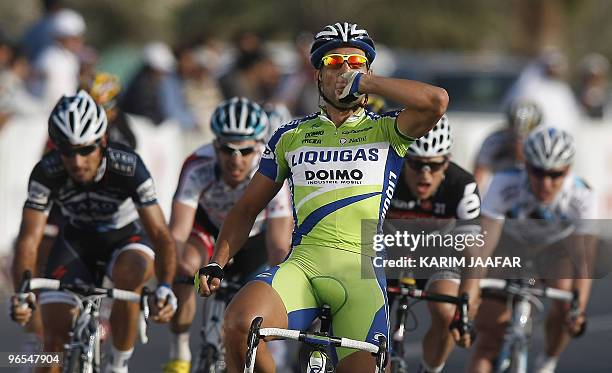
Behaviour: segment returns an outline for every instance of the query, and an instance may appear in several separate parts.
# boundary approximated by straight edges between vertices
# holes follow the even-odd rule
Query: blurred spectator
[[[580,80],[578,90],[578,97],[584,111],[589,117],[599,119],[603,118],[605,110],[610,98],[608,83],[609,62],[606,57],[596,53],[592,53],[584,57],[580,64]]]
[[[0,28],[0,71],[1,71],[9,67],[11,59],[12,59],[13,55],[14,48],[12,44],[8,38],[4,34]]]
[[[95,79],[96,73],[96,66],[98,62],[98,53],[93,47],[85,45],[79,51],[78,55],[80,67],[79,72],[79,87],[87,87]]]
[[[261,37],[257,32],[250,30],[240,30],[235,34],[234,39],[234,45],[236,46],[238,55],[246,55],[257,52],[263,48]]]
[[[286,104],[291,112],[298,116],[303,116],[311,113],[314,108],[318,106],[319,94],[315,78],[315,71],[310,62],[310,48],[312,41],[312,33],[303,32],[296,38],[297,50],[299,57],[299,65],[294,73],[288,76],[281,84],[277,97]]]
[[[252,52],[239,55],[234,68],[221,78],[219,82],[225,98],[229,98],[237,96],[246,97],[259,103],[265,102],[274,97],[278,89],[280,80],[280,72],[278,67],[266,53],[262,50],[257,50]]]
[[[25,116],[36,112],[40,110],[40,102],[33,96],[28,91],[25,83],[30,71],[29,64],[26,57],[16,47],[9,47],[7,66],[0,70],[0,125],[13,116]],[[2,50],[3,46],[0,46],[0,50]]]
[[[130,127],[129,121],[127,116],[124,112],[120,110],[117,104],[117,99],[121,91],[121,85],[118,77],[112,74],[100,72],[96,74],[85,88],[95,101],[104,108],[107,117],[108,123],[107,133],[110,141],[121,143],[135,150],[137,144],[136,137]]]
[[[41,53],[34,64],[34,72],[32,84],[32,92],[41,99],[44,106],[50,110],[63,95],[74,95],[78,86],[78,82],[80,66],[78,55],[83,45],[82,37],[86,27],[83,17],[73,10],[63,9],[54,14],[52,20],[52,32],[55,41]]]
[[[269,139],[273,134],[280,126],[289,122],[293,119],[290,111],[286,105],[282,103],[266,103],[263,107],[268,117],[269,123],[268,133],[267,138]]]
[[[41,18],[31,26],[25,33],[21,41],[21,45],[25,54],[30,61],[35,61],[42,52],[53,43],[54,39],[53,32],[53,17],[63,8],[61,0],[42,0],[43,14]]]
[[[159,124],[166,120],[167,116],[163,109],[162,98],[162,82],[167,76],[175,71],[176,62],[175,58],[170,49],[167,45],[161,42],[152,42],[145,46],[142,53],[143,65],[129,84],[124,95],[119,104],[120,108],[125,112],[143,116],[149,119],[155,124]]]
[[[543,123],[573,132],[579,124],[580,118],[579,105],[570,87],[565,79],[567,72],[567,59],[558,49],[546,49],[538,59],[525,68],[511,89],[505,101],[507,105],[518,100],[530,100],[537,104],[543,114]]]
[[[168,74],[161,80],[160,95],[161,93],[162,110],[164,117],[171,118],[177,121],[184,130],[192,130],[196,127],[197,121],[188,104],[186,97],[185,90],[187,83],[195,77],[198,67],[194,55],[194,51],[189,47],[184,47],[179,49],[176,53],[177,58],[176,71]]]
[[[201,142],[210,142],[214,136],[210,127],[210,119],[214,110],[223,99],[223,95],[215,78],[213,77],[212,72],[215,67],[217,57],[215,53],[207,49],[199,49],[194,51],[195,68],[189,78],[185,81],[184,88],[184,94],[187,104],[191,111],[196,121],[196,128],[200,134]]]

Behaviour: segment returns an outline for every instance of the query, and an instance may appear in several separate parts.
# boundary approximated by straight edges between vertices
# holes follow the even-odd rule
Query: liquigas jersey
[[[293,246],[321,246],[346,250],[373,256],[371,245],[361,244],[361,223],[363,219],[383,220],[399,178],[403,159],[412,139],[401,134],[396,126],[397,111],[382,115],[360,110],[338,127],[323,113],[315,114],[289,123],[280,127],[271,138],[260,163],[259,171],[279,183],[288,178],[292,193],[294,222]]]

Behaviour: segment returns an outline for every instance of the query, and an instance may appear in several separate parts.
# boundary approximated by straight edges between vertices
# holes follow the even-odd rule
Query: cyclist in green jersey
[[[263,327],[305,329],[317,315],[322,304],[330,305],[332,312],[332,330],[335,335],[376,343],[380,335],[388,336],[388,312],[384,272],[372,264],[375,252],[361,240],[361,221],[367,218],[379,223],[384,217],[400,173],[403,158],[411,142],[429,131],[445,112],[449,97],[444,89],[414,81],[380,77],[373,74],[370,66],[376,55],[373,41],[365,30],[354,24],[344,22],[327,26],[315,36],[311,51],[311,61],[315,68],[319,91],[322,102],[321,111],[281,126],[269,141],[258,170],[244,194],[227,216],[219,235],[211,262],[196,275],[196,287],[201,295],[207,296],[218,289],[225,264],[243,245],[257,215],[277,193],[285,179],[289,179],[292,193],[294,224],[292,251],[284,262],[262,273],[239,292],[226,311],[224,327],[229,372],[239,372],[244,366],[247,334],[252,320],[257,316],[263,316]],[[367,353],[338,348],[335,352],[338,372],[372,372],[375,360]],[[405,109],[380,115],[364,110],[368,94],[375,94],[402,105]],[[266,347],[260,344],[255,368],[259,372],[274,372],[274,363]]]

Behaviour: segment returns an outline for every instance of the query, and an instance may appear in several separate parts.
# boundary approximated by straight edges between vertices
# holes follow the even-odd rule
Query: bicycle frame
[[[82,297],[75,296],[80,300],[78,316],[74,320],[72,330],[69,334],[71,339],[70,342],[64,345],[66,353],[65,361],[69,362],[72,358],[73,353],[79,352],[79,358],[81,362],[82,371],[87,372],[99,371],[101,362],[100,355],[101,346],[99,336],[100,327],[99,320],[99,312],[102,296]],[[68,364],[64,364],[64,372],[69,372],[73,368]]]
[[[99,319],[101,302],[103,298],[109,298],[137,303],[141,306],[140,338],[143,343],[147,343],[146,330],[146,321],[149,315],[147,299],[150,290],[144,288],[141,294],[129,291],[111,288],[97,288],[93,286],[62,283],[58,280],[42,278],[32,278],[30,273],[26,271],[21,287],[22,291],[43,290],[58,290],[65,291],[74,296],[80,313],[74,318],[72,329],[69,333],[70,342],[63,346],[66,351],[65,361],[62,372],[70,373],[74,370],[80,361],[80,372],[91,373],[101,369],[100,353],[100,326]],[[78,359],[73,355],[79,353]]]
[[[409,298],[413,298],[421,300],[454,304],[457,306],[459,319],[458,319],[462,334],[470,332],[471,326],[468,319],[468,309],[469,299],[467,294],[463,294],[457,297],[448,295],[431,293],[417,289],[416,284],[413,279],[409,278],[401,279],[398,287],[388,287],[387,289],[390,294],[395,294],[399,296],[398,302],[399,302],[396,312],[396,327],[392,333],[393,345],[391,359],[391,368],[393,373],[407,373],[407,365],[403,357],[404,353],[403,345],[405,336],[405,324],[409,308]]]
[[[214,371],[224,371],[225,367],[225,350],[222,341],[222,325],[224,313],[228,303],[231,298],[240,288],[240,284],[223,280],[221,283],[219,291],[212,297],[205,300],[204,307],[204,315],[203,324],[200,333],[203,341],[198,359],[198,361],[194,364],[195,372],[210,370],[210,365],[214,365]]]
[[[481,285],[482,289],[502,290],[509,295],[508,301],[512,311],[511,321],[505,332],[504,341],[495,365],[495,373],[526,373],[528,366],[528,348],[530,337],[530,329],[531,311],[534,304],[538,310],[542,307],[538,298],[545,298],[569,302],[573,313],[578,308],[578,291],[571,292],[548,287],[538,288],[532,286],[536,283],[533,279],[516,281],[508,280],[484,279]]]
[[[506,371],[511,368],[513,372],[527,372],[528,347],[530,330],[528,323],[531,315],[531,303],[525,298],[522,297],[513,305],[511,322],[506,331],[503,344],[498,357],[496,364],[495,372],[501,373]]]

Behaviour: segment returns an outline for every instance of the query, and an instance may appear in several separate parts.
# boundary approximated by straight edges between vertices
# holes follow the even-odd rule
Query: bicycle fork
[[[526,298],[522,298],[514,304],[512,314],[511,322],[507,329],[502,348],[500,352],[496,372],[502,372],[523,373],[527,372],[528,339],[531,308],[531,303]]]

